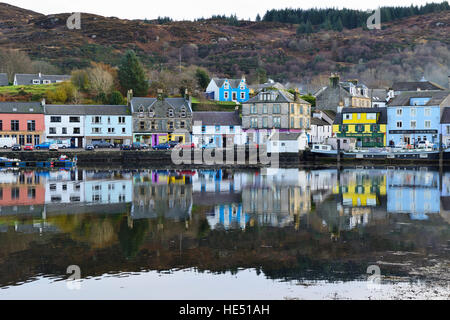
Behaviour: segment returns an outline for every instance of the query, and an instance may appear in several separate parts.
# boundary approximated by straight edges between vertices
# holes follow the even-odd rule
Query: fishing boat
[[[337,150],[333,150],[331,145],[321,144],[314,144],[311,149],[310,151],[314,154],[319,156],[328,157],[337,157]]]
[[[402,159],[406,160],[410,159],[427,160],[434,160],[439,159],[439,151],[430,148],[424,149],[402,149],[378,148],[372,148],[374,149],[358,150],[349,151],[343,153],[343,158],[362,159]]]

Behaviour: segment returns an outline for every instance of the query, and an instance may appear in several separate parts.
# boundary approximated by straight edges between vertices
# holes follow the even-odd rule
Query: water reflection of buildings
[[[387,211],[391,213],[408,213],[412,219],[424,220],[428,219],[427,214],[439,213],[440,209],[439,172],[435,171],[421,170],[389,170],[387,173],[387,187],[388,195]]]
[[[190,218],[192,209],[192,185],[190,176],[168,171],[149,171],[145,172],[141,172],[133,177],[133,201],[131,211],[131,215],[132,219],[152,218],[162,217],[175,220],[186,220]]]
[[[360,226],[365,226],[373,220],[381,220],[386,219],[386,197],[387,193],[386,186],[386,170],[380,170],[364,169],[350,170],[345,169],[340,172],[339,183],[335,185],[333,192],[337,199],[337,209],[339,229],[350,230]]]
[[[76,214],[104,214],[117,213],[130,214],[130,219],[170,219],[181,221],[190,219],[194,205],[205,209],[210,227],[214,229],[244,229],[248,226],[259,225],[279,227],[293,225],[297,228],[312,217],[310,213],[314,211],[324,227],[339,226],[339,230],[348,230],[388,220],[388,214],[407,213],[411,219],[427,219],[431,214],[440,212],[444,219],[450,220],[450,173],[445,173],[442,178],[442,192],[440,192],[439,172],[422,170],[358,169],[338,170],[334,169],[316,170],[284,169],[269,169],[265,171],[201,170],[191,171],[141,170],[132,172],[117,170],[80,170],[30,171],[12,170],[0,171],[0,216],[30,215],[37,220],[25,228],[15,224],[15,230],[52,230],[51,226],[45,223],[45,216]],[[0,231],[5,228],[0,222]]]

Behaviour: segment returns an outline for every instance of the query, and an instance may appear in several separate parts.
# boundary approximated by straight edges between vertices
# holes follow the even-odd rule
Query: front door
[[[410,144],[411,140],[410,136],[409,135],[405,135],[404,137],[404,141],[408,146]]]

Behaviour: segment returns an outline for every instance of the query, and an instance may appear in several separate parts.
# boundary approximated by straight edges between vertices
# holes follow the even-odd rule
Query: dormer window
[[[155,115],[154,109],[153,108],[149,108],[149,117],[153,118]]]
[[[141,105],[138,110],[139,112],[139,117],[144,117],[144,107]]]
[[[51,84],[51,81],[49,80],[43,80],[43,84]]]
[[[33,79],[32,83],[35,85],[38,84],[40,84],[40,80],[38,79]]]
[[[224,89],[228,90],[229,88],[229,83],[227,82],[225,82],[224,87]]]
[[[243,84],[240,85],[240,90],[245,90],[245,85]]]
[[[174,118],[174,110],[171,108],[169,108],[167,114],[167,116],[172,118],[173,116]]]

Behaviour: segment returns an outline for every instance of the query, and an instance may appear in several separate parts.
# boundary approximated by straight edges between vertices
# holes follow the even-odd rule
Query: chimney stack
[[[299,97],[299,89],[297,88],[295,88],[294,93],[294,101],[298,101]]]
[[[332,73],[330,77],[330,85],[332,88],[336,88],[338,87],[340,78],[338,74]]]
[[[157,92],[157,99],[161,101],[165,100],[164,99],[163,95],[163,91],[162,89],[158,89]]]
[[[130,88],[127,92],[127,103],[129,107],[131,105],[131,101],[133,97],[133,90],[131,89]]]

